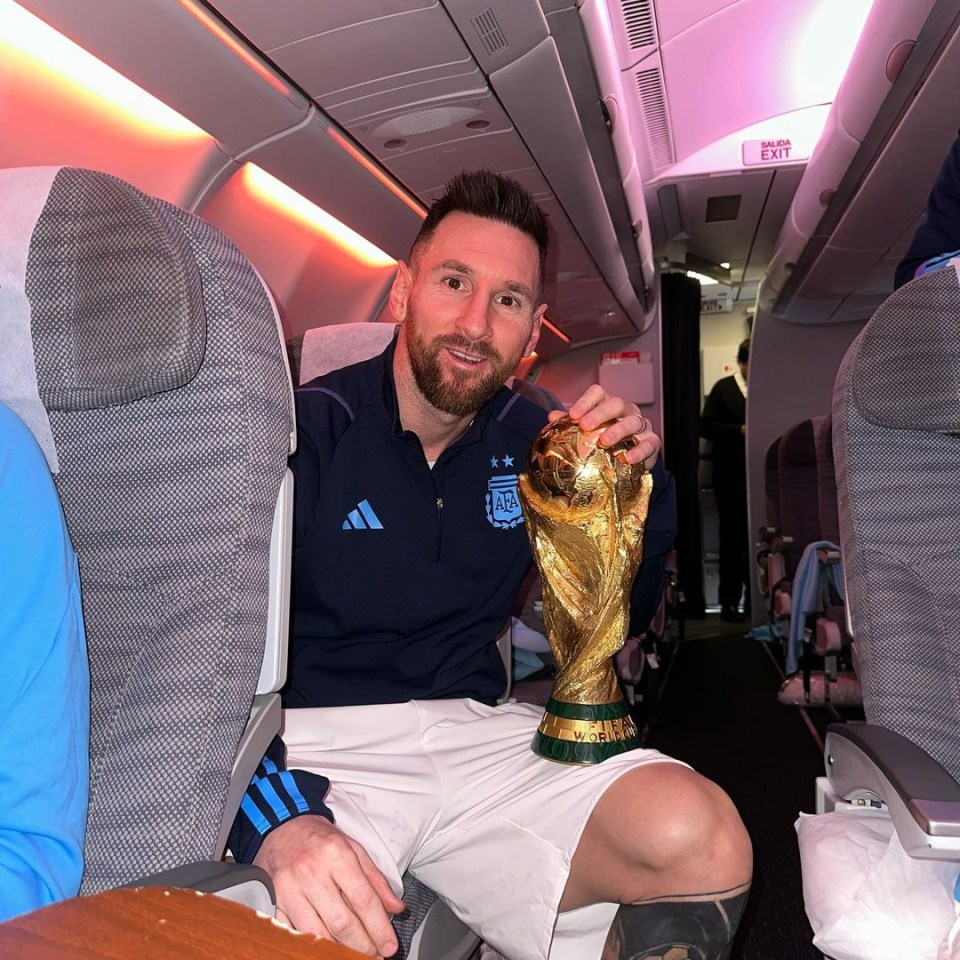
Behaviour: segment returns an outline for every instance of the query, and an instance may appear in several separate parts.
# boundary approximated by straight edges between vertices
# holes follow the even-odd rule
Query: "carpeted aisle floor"
[[[688,763],[724,788],[736,804],[754,843],[755,870],[752,894],[731,960],[820,960],[821,954],[811,944],[812,935],[803,910],[799,858],[793,824],[800,810],[813,812],[815,779],[822,771],[822,756],[798,708],[781,706],[775,698],[781,680],[773,659],[759,642],[743,638],[740,631],[712,618],[688,625],[702,635],[714,619],[723,634],[694,637],[678,645],[660,701],[658,721],[649,732],[647,744]]]

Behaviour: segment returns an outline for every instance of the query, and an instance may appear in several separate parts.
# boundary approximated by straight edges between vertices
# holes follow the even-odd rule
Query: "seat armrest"
[[[849,803],[866,805],[878,800],[885,805],[894,823],[901,845],[910,856],[920,859],[955,859],[960,849],[960,786],[940,764],[910,740],[887,728],[875,724],[850,723],[829,725],[825,746],[825,761],[827,777],[833,791]]]
[[[275,912],[275,896],[273,884],[268,874],[261,868],[249,865],[216,861],[198,861],[144,877],[123,885],[128,888],[151,887],[157,886],[190,889],[215,895],[249,907],[269,916],[273,916]]]
[[[213,856],[221,856],[225,850],[229,833],[246,791],[255,772],[269,745],[280,730],[281,722],[281,701],[278,693],[257,695],[254,699],[250,716],[237,747],[220,830]]]

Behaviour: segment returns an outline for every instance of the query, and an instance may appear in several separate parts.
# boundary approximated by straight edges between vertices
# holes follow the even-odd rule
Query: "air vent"
[[[655,21],[652,0],[621,0],[622,15],[627,34],[630,49],[635,50],[656,44],[656,36]]]
[[[507,49],[508,45],[506,38],[492,9],[488,8],[472,18],[473,25],[487,53],[493,56]]]
[[[726,195],[724,196],[712,196],[707,199],[705,222],[709,223],[733,221],[738,219],[742,195]]]
[[[671,165],[675,162],[673,142],[661,72],[659,67],[636,72],[636,82],[642,105],[651,157],[655,169],[660,169]]]

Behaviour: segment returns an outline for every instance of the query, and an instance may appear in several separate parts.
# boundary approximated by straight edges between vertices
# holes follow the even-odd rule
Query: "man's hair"
[[[749,363],[750,345],[750,338],[746,338],[740,343],[736,358],[738,363]]]
[[[527,190],[515,180],[487,170],[460,172],[447,183],[444,194],[433,202],[411,248],[410,257],[412,263],[420,247],[430,239],[440,222],[451,213],[460,212],[501,222],[520,230],[536,242],[539,254],[539,295],[544,283],[546,254],[548,245],[548,233],[546,217]]]

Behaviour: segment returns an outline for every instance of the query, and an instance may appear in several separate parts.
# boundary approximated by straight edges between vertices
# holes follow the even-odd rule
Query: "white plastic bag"
[[[803,892],[807,915],[815,934],[813,944],[834,960],[960,960],[960,952],[941,952],[950,949],[945,941],[955,918],[952,892],[960,865],[954,862],[916,860],[904,853],[889,817],[836,812],[814,816],[802,814],[795,825],[799,840],[803,877]]]

